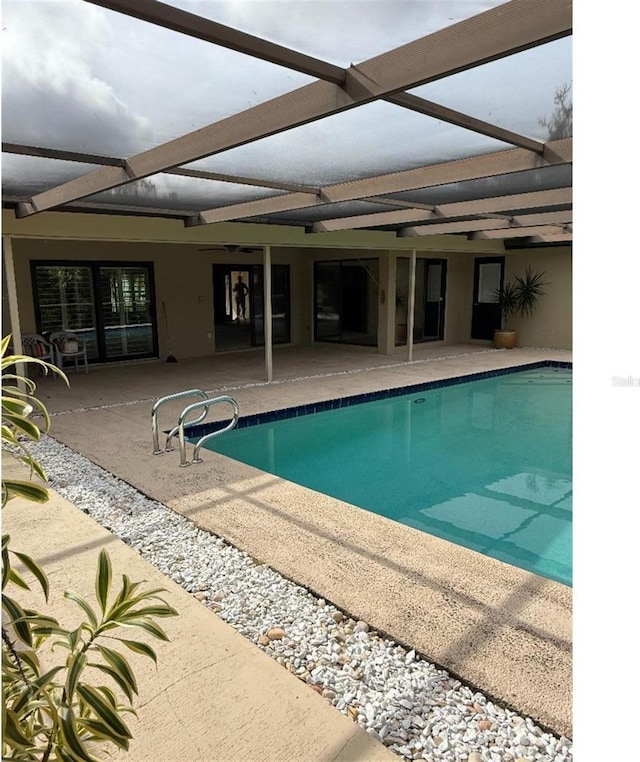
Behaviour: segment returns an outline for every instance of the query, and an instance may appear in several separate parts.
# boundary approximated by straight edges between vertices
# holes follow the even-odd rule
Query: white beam
[[[459,233],[503,229],[518,226],[526,226],[558,223],[563,224],[572,222],[572,210],[537,213],[511,216],[506,218],[502,217],[453,221],[417,227],[406,228],[398,232],[400,237],[452,234]]]
[[[498,239],[508,238],[525,237],[536,235],[561,234],[567,234],[565,226],[555,226],[531,226],[510,228],[506,230],[495,230],[481,231],[474,233],[469,237],[473,240]]]
[[[323,232],[353,229],[396,224],[419,220],[427,220],[434,217],[455,217],[534,207],[572,203],[572,188],[562,188],[543,191],[508,195],[475,200],[437,205],[434,212],[419,208],[398,210],[389,212],[378,212],[348,217],[329,219],[316,222],[313,226],[313,232]],[[410,229],[421,231],[432,226],[426,226]],[[413,232],[407,235],[416,235],[423,234]]]
[[[324,187],[314,196],[295,193],[202,211],[199,216],[200,224],[206,224],[299,209],[316,205],[366,199],[370,201],[374,197],[501,175],[572,162],[572,138],[547,143],[543,155],[522,149],[509,149],[471,158],[456,160]]]
[[[410,363],[413,359],[413,339],[415,319],[415,298],[416,276],[416,267],[417,253],[415,249],[411,251],[410,262],[408,305],[407,336],[407,358]]]
[[[8,236],[2,236],[2,242],[3,258],[6,281],[6,286],[11,327],[13,350],[13,354],[22,354],[22,334],[18,300],[14,261],[14,257],[11,238]],[[25,367],[24,363],[17,363],[16,368],[17,375],[25,375]],[[22,390],[26,390],[26,384],[22,381],[18,381],[18,385]]]
[[[264,249],[263,266],[263,276],[264,282],[263,286],[264,294],[263,318],[265,349],[265,356],[266,378],[268,383],[273,382],[273,355],[272,346],[273,342],[272,331],[272,290],[271,267],[271,247],[267,244]]]

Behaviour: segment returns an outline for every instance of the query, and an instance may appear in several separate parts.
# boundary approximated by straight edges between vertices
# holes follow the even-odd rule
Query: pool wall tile
[[[304,416],[326,411],[404,395],[466,383],[471,381],[542,368],[572,369],[573,365],[570,361],[545,360],[502,369],[488,370],[456,377],[423,382],[412,385],[356,395],[331,400],[240,417],[236,428],[243,428],[295,417]],[[198,438],[229,424],[231,419],[184,427],[187,438]]]

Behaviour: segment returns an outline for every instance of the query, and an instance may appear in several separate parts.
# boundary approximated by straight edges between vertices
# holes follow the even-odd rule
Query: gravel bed
[[[405,760],[442,760],[446,762],[567,762],[574,759],[571,740],[545,732],[530,719],[500,706],[406,648],[371,630],[366,622],[352,620],[345,613],[217,537],[196,527],[192,522],[146,496],[47,435],[29,448],[46,470],[52,488],[136,550],[151,563],[341,711]]]

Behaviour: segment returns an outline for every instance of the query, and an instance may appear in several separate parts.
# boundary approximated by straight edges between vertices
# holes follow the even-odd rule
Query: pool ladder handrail
[[[182,411],[177,428],[178,432],[180,453],[180,467],[183,467],[204,462],[198,456],[201,448],[204,444],[213,438],[233,429],[237,424],[239,417],[239,406],[236,400],[231,397],[223,394],[222,396],[194,403],[188,406]],[[196,443],[194,448],[192,461],[188,462],[186,456],[186,442],[184,429],[187,416],[198,409],[203,407],[203,413],[205,417],[209,408],[213,405],[222,402],[226,402],[232,405],[234,410],[233,417],[228,425],[223,428],[204,435]]]
[[[170,433],[167,439],[164,449],[160,449],[159,440],[158,409],[166,403],[189,396],[197,395],[201,397],[205,400],[208,399],[208,395],[201,389],[191,389],[167,395],[157,400],[154,404],[151,412],[152,424],[153,454],[157,455],[175,449],[169,446],[171,438],[177,433],[178,427],[176,426]],[[200,417],[191,422],[193,424],[201,422],[207,416],[207,410],[204,409]]]

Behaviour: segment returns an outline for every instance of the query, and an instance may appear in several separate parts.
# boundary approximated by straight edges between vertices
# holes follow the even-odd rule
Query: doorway
[[[471,338],[492,340],[494,330],[501,327],[501,317],[498,302],[497,292],[503,287],[505,257],[484,257],[475,259],[474,270],[474,281]]]
[[[315,319],[314,336],[316,341],[322,341],[369,346],[377,346],[379,264],[377,259],[350,259],[348,260],[324,261],[314,263],[314,305]]]
[[[424,264],[424,313],[423,338],[427,341],[444,340],[446,279],[447,273],[447,261],[443,259],[425,259]]]
[[[262,265],[213,264],[213,308],[216,352],[243,349],[264,345],[264,288],[263,275],[264,269]],[[273,343],[288,343],[290,339],[290,290],[288,265],[272,265],[272,331]]]

